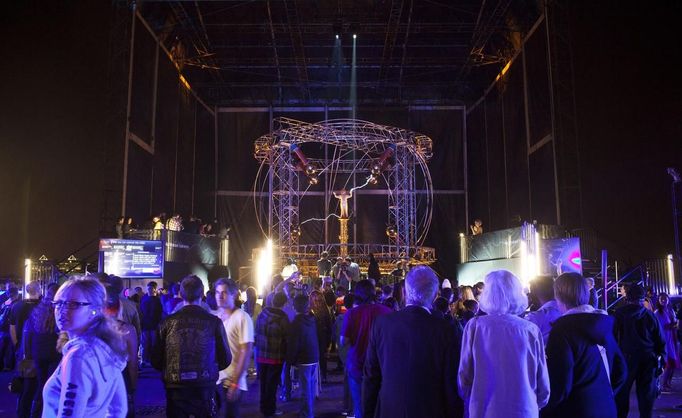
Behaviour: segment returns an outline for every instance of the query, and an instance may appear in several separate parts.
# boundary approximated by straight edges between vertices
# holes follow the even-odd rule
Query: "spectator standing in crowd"
[[[162,320],[163,310],[160,299],[156,294],[157,283],[152,281],[147,284],[147,294],[142,297],[140,302],[141,322],[141,340],[142,364],[147,366],[151,364],[151,351],[157,337],[157,332],[160,321]]]
[[[105,315],[115,321],[122,334],[125,342],[127,354],[126,365],[122,372],[127,396],[128,411],[127,418],[135,418],[135,411],[134,402],[138,379],[138,351],[139,343],[138,334],[135,328],[129,323],[115,316],[113,312],[105,309]]]
[[[375,257],[373,253],[369,253],[369,260],[367,274],[367,279],[375,279],[377,286],[381,281],[381,274],[378,262]]]
[[[11,282],[7,281],[3,286],[3,290],[0,293],[0,305],[4,304],[10,297],[9,290],[13,287]]]
[[[460,313],[459,320],[462,328],[464,328],[468,322],[478,314],[479,310],[479,304],[475,299],[470,299],[463,302],[463,306],[464,310]]]
[[[454,331],[458,341],[461,341],[462,336],[463,332],[463,327],[451,314],[447,300],[444,297],[440,296],[434,300],[433,305],[432,313],[436,316],[443,319],[452,327]]]
[[[479,219],[475,219],[473,225],[470,225],[470,228],[472,235],[479,235],[483,234],[483,224],[481,220]]]
[[[9,319],[10,327],[10,334],[15,350],[16,355],[20,358],[23,353],[22,350],[21,339],[25,322],[27,321],[32,311],[40,302],[41,292],[40,283],[36,281],[32,281],[25,286],[25,299],[19,301],[12,306]]]
[[[143,292],[141,287],[138,286],[133,289],[133,294],[128,297],[128,299],[134,303],[135,303],[137,309],[139,314],[139,307],[141,299],[144,295],[144,292]]]
[[[318,341],[320,374],[324,384],[327,380],[327,351],[331,342],[332,335],[333,321],[325,300],[321,292],[317,291],[312,291],[309,296],[310,310],[315,319]]]
[[[24,378],[23,391],[19,399],[18,408],[18,418],[39,417],[42,413],[42,390],[47,380],[57,367],[62,355],[56,350],[58,333],[52,304],[59,285],[53,283],[48,287],[45,295],[40,302],[32,311],[24,326],[22,337],[25,358],[32,360],[35,367],[36,376],[31,378]]]
[[[537,299],[540,306],[537,310],[529,313],[525,318],[539,327],[542,334],[543,340],[546,346],[548,340],[552,325],[561,315],[555,298],[554,283],[554,279],[550,276],[538,276],[530,282],[530,291]]]
[[[203,236],[214,236],[216,232],[213,228],[213,224],[209,222],[208,222],[200,226],[200,234]]]
[[[180,283],[175,283],[171,285],[170,292],[172,297],[167,300],[163,307],[166,315],[170,315],[174,312],[176,307],[182,302],[182,298],[180,295]]]
[[[557,278],[554,284],[557,305],[562,315],[554,321],[546,348],[547,362],[550,380],[550,398],[548,404],[541,412],[542,418],[571,418],[575,417],[588,418],[616,418],[617,412],[614,395],[624,384],[627,373],[625,361],[613,335],[614,318],[608,316],[605,311],[595,310],[589,303],[589,287],[586,280],[578,273],[564,273]]]
[[[276,406],[277,388],[279,384],[286,352],[286,342],[289,325],[289,321],[286,314],[281,309],[287,301],[286,295],[282,292],[277,292],[273,298],[273,306],[264,308],[256,320],[255,333],[255,343],[256,361],[258,365],[258,372],[260,383],[260,411],[266,417],[273,417],[276,413]]]
[[[127,412],[127,400],[122,371],[125,366],[127,353],[123,337],[117,326],[103,314],[106,292],[101,283],[93,278],[86,277],[67,280],[58,290],[53,301],[55,320],[60,330],[68,335],[68,341],[62,348],[63,357],[57,368],[45,384],[43,391],[43,417],[125,417]]]
[[[189,221],[188,222],[184,230],[186,233],[195,234],[200,234],[201,220],[194,215],[190,215]]]
[[[320,259],[317,260],[317,264],[318,276],[320,277],[327,276],[331,276],[332,264],[331,260],[329,260],[329,256],[327,251],[323,251],[321,254]]]
[[[216,382],[219,376],[219,370],[225,369],[230,365],[231,357],[224,326],[220,319],[209,313],[199,305],[203,294],[203,283],[199,277],[192,275],[182,279],[180,292],[185,304],[180,310],[164,319],[159,326],[159,334],[152,358],[154,367],[162,372],[166,395],[166,411],[169,418],[209,417],[215,416],[217,412],[215,393]]]
[[[122,239],[124,238],[124,234],[125,216],[124,218],[123,216],[118,219],[116,224],[115,227],[116,235],[118,239]]]
[[[164,223],[160,216],[156,216],[152,218],[153,228],[153,230],[152,239],[157,240],[161,240],[162,238],[164,227]]]
[[[437,276],[428,266],[417,266],[409,272],[406,279],[406,296],[407,306],[401,311],[376,317],[371,328],[362,382],[363,417],[391,418],[396,417],[463,417],[461,400],[457,393],[457,357],[453,354],[457,353],[458,342],[451,327],[443,320],[433,316],[429,309],[437,294],[439,284]]]
[[[135,231],[135,226],[134,221],[132,217],[128,217],[126,222],[123,227],[123,234],[124,238],[129,238],[131,233]]]
[[[262,306],[257,302],[258,298],[256,288],[252,287],[248,287],[246,290],[246,300],[242,307],[245,312],[250,316],[255,326],[255,323],[259,315],[262,311]]]
[[[405,305],[406,294],[405,287],[405,279],[401,279],[394,284],[393,289],[392,297],[394,301],[394,309],[399,310],[403,309]]]
[[[460,286],[459,298],[456,304],[456,315],[460,318],[465,310],[464,305],[465,300],[476,300],[473,290],[472,286]]]
[[[550,390],[542,336],[538,327],[532,323],[517,317],[527,308],[527,299],[520,281],[510,271],[500,270],[489,273],[484,279],[485,289],[482,293],[479,302],[482,308],[488,315],[474,317],[468,323],[464,331],[459,369],[459,390],[467,406],[470,418],[489,417],[522,418],[531,418],[538,417],[540,408],[544,407],[549,400]]]
[[[10,322],[11,312],[14,305],[19,302],[19,297],[18,288],[8,286],[6,293],[7,297],[0,308],[0,370],[5,371],[13,370],[15,363],[15,347],[10,334]]]
[[[172,217],[168,219],[167,224],[167,230],[172,231],[178,232],[183,230],[184,228],[183,227],[182,218],[180,214],[176,213]]]
[[[474,298],[477,300],[479,300],[480,296],[482,293],[484,289],[484,283],[482,282],[477,282],[473,287],[472,291],[473,291]]]
[[[377,301],[383,303],[392,296],[393,288],[393,287],[389,285],[385,285],[380,289],[382,289],[382,293],[380,299]]]
[[[344,260],[342,257],[337,257],[331,271],[331,276],[337,284],[338,286],[338,281],[339,277],[338,277],[340,269],[343,264]]]
[[[614,331],[616,340],[626,360],[628,373],[626,383],[616,395],[618,418],[624,418],[628,417],[630,392],[632,386],[636,381],[636,389],[639,413],[640,418],[651,418],[654,402],[657,396],[657,377],[659,373],[659,362],[666,358],[666,343],[661,331],[659,322],[654,313],[644,307],[645,289],[639,285],[630,285],[625,290],[627,304],[617,309],[614,315],[615,322]]]
[[[243,393],[248,390],[246,376],[254,341],[254,335],[253,322],[250,316],[238,306],[239,286],[231,279],[219,279],[215,282],[214,287],[218,309],[213,313],[222,321],[226,333],[232,361],[228,368],[220,371],[217,390],[220,397],[220,407],[218,417],[223,418],[235,418],[239,416],[239,403]]]
[[[95,273],[91,277],[98,279],[105,288],[106,295],[104,315],[112,319],[116,323],[124,338],[128,356],[127,354],[126,366],[123,372],[124,381],[128,400],[128,417],[134,418],[134,400],[138,377],[138,354],[140,331],[140,325],[138,312],[133,302],[120,297],[123,287],[123,282],[120,277],[103,273]]]
[[[362,418],[362,391],[363,371],[371,329],[372,325],[379,316],[391,313],[391,309],[379,304],[374,304],[374,288],[368,280],[361,280],[353,291],[353,299],[355,306],[343,315],[343,324],[341,329],[340,346],[347,346],[346,370],[355,418]]]
[[[598,307],[598,300],[597,293],[595,287],[595,282],[593,277],[587,277],[584,279],[588,282],[587,283],[589,290],[589,304],[595,308],[596,310]]]
[[[301,392],[301,398],[299,415],[303,418],[314,418],[313,406],[317,393],[317,382],[319,355],[319,349],[315,318],[309,311],[309,298],[304,295],[299,295],[294,298],[293,304],[297,314],[291,324],[287,338],[287,351],[286,360],[288,364],[298,369],[298,373]]]
[[[337,287],[341,287],[343,288],[350,289],[351,283],[353,279],[352,277],[352,273],[349,266],[349,261],[342,259],[339,261],[337,261],[338,267],[337,272],[335,277],[337,285]]]
[[[670,301],[669,296],[665,293],[659,293],[657,300],[657,304],[655,314],[661,326],[662,333],[666,344],[666,349],[665,368],[661,378],[661,386],[663,391],[670,392],[672,389],[672,379],[675,369],[680,368],[679,347],[677,336],[678,320],[673,310],[670,305]]]
[[[141,334],[141,327],[139,313],[134,303],[121,295],[123,288],[123,282],[120,277],[113,275],[108,275],[104,273],[95,273],[92,276],[98,279],[105,288],[106,292],[105,313],[107,316],[131,325],[136,333],[136,339],[138,342]]]
[[[404,279],[406,273],[405,268],[405,263],[401,260],[395,262],[395,269],[391,271],[389,275],[393,283],[396,283],[403,279]]]

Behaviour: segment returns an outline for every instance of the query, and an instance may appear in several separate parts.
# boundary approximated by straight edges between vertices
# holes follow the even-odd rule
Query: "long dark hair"
[[[241,308],[247,313],[253,317],[257,300],[257,290],[253,287],[248,287],[246,291],[246,300]]]

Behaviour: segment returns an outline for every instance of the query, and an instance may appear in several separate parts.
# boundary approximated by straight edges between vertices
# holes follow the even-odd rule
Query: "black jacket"
[[[577,313],[560,317],[553,324],[546,348],[547,362],[551,386],[549,403],[541,412],[541,417],[546,418],[552,417],[615,418],[617,413],[614,395],[623,385],[627,376],[627,368],[622,354],[616,343],[612,332],[614,319],[604,314],[596,313]],[[598,346],[604,346],[611,376],[607,375],[602,355]]]
[[[290,365],[318,363],[319,359],[319,347],[317,334],[315,317],[310,314],[297,314],[290,326],[287,338],[287,353],[286,360]]]
[[[151,331],[156,330],[162,318],[163,311],[161,299],[157,296],[144,295],[140,301],[141,323],[141,329],[144,331]]]
[[[665,343],[658,319],[652,312],[641,306],[636,304],[629,304],[617,309],[614,315],[615,320],[614,329],[615,338],[625,357],[657,355],[665,358],[666,351],[665,347]]]
[[[218,372],[228,367],[231,361],[231,356],[223,323],[219,318],[205,311],[202,307],[194,305],[186,305],[177,312],[164,319],[159,326],[159,335],[153,350],[152,361],[153,367],[163,372],[163,380],[167,388],[206,387],[214,387],[218,378]]]
[[[463,404],[457,392],[458,357],[462,339],[456,337],[452,325],[417,306],[407,306],[404,310],[376,317],[371,331],[363,375],[362,400],[363,416],[370,418],[374,417],[389,418],[399,417],[432,418],[463,417]]]

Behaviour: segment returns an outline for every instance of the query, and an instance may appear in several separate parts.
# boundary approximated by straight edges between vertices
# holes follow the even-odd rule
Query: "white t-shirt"
[[[252,320],[248,314],[241,309],[237,309],[230,315],[218,315],[216,311],[212,312],[217,315],[223,322],[225,329],[232,358],[232,361],[229,367],[220,371],[219,376],[218,385],[229,377],[234,375],[236,366],[236,359],[239,352],[239,347],[241,344],[254,343],[254,329]],[[246,366],[237,383],[240,390],[247,391],[247,382],[246,377],[249,359],[246,359]]]

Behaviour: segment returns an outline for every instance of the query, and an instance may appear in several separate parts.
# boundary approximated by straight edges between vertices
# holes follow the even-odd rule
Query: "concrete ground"
[[[165,416],[165,396],[159,373],[152,369],[146,368],[141,370],[136,398],[136,416],[160,418]],[[315,405],[315,416],[321,418],[331,418],[344,417],[343,386],[342,374],[330,372],[327,384],[323,384],[323,390]],[[682,411],[675,410],[673,406],[682,404],[682,376],[673,379],[673,393],[663,393],[655,404],[654,417],[658,418],[677,417],[682,417]],[[0,377],[0,418],[15,418],[16,395],[9,393],[7,387],[12,375],[8,372],[1,372]],[[241,417],[246,418],[260,418],[258,399],[259,395],[259,389],[258,382],[255,377],[249,377],[249,390],[243,400]],[[283,413],[280,417],[287,418],[298,417],[298,400],[296,391],[293,392],[293,400],[285,403],[278,402],[278,407]],[[634,392],[631,398],[631,410],[630,417],[638,417]],[[332,360],[329,365],[331,371],[336,366]]]

